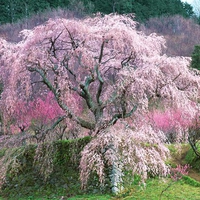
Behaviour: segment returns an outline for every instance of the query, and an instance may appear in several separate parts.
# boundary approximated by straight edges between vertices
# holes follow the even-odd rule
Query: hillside
[[[151,0],[147,1],[141,0],[126,0],[128,1],[120,0],[116,0],[109,2],[105,0],[71,0],[73,1],[65,0],[37,0],[34,2],[30,0],[11,0],[7,1],[0,2],[0,24],[10,23],[14,23],[24,18],[24,22],[27,23],[27,19],[29,19],[32,15],[44,13],[44,12],[60,8],[73,12],[76,16],[81,17],[99,12],[106,14],[115,13],[122,14],[135,13],[138,21],[143,22],[147,20],[152,17],[158,17],[162,15],[168,16],[175,15],[180,15],[187,18],[194,17],[194,14],[192,6],[179,0],[167,0],[169,1],[161,0]]]

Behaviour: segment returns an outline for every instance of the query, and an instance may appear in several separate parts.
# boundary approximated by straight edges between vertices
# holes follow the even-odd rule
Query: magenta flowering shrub
[[[150,122],[155,128],[160,130],[164,132],[166,135],[168,141],[166,142],[180,142],[187,141],[188,134],[187,133],[188,128],[192,126],[192,119],[189,113],[185,112],[183,111],[185,110],[177,109],[170,108],[163,111],[159,110],[154,110],[149,113],[148,116]]]
[[[185,117],[183,111],[179,110],[171,109],[168,110],[164,111],[153,111],[152,116],[153,123],[154,123],[156,127],[163,131],[167,131],[171,129],[175,129],[176,126],[179,125],[184,128],[187,128],[189,125],[189,119],[188,121],[189,116],[185,115]]]
[[[183,175],[187,175],[188,173],[188,169],[189,171],[190,166],[187,164],[183,166],[179,164],[176,168],[171,168],[170,172],[170,176],[172,180],[177,181],[181,179]]]
[[[11,132],[13,133],[22,131],[22,132],[27,130],[30,128],[36,128],[40,130],[43,127],[51,125],[55,120],[64,115],[64,113],[55,100],[54,96],[50,91],[46,96],[45,98],[39,98],[39,97],[32,101],[30,101],[26,103],[24,101],[20,101],[15,104],[15,108],[13,113],[12,114],[13,124],[12,122],[11,128]]]

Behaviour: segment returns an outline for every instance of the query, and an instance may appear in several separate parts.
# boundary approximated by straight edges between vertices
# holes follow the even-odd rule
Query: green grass
[[[123,196],[123,192],[120,196],[120,197],[114,199],[133,200],[183,200],[200,200],[200,189],[199,187],[195,187],[187,183],[186,182],[185,180],[181,180],[177,182],[172,183],[172,184],[168,189],[166,189],[169,184],[171,183],[171,179],[152,179],[147,182],[147,183],[145,188],[140,187],[134,187],[127,193]],[[160,199],[160,196],[163,190],[167,190],[163,192],[163,193]]]
[[[85,195],[81,196],[78,196],[69,198],[68,200],[106,200],[111,199],[111,196],[109,195]]]
[[[163,179],[159,179],[157,178],[148,180],[145,187],[143,186],[137,186],[135,185],[127,189],[126,189],[120,194],[116,196],[106,195],[99,195],[95,194],[74,196],[74,197],[64,196],[64,199],[73,200],[160,200],[160,196],[163,190],[165,190],[164,191],[161,197],[161,200],[200,200],[200,183],[189,177],[185,176],[182,180],[176,182],[172,182],[172,180],[168,178]],[[56,195],[44,196],[37,196],[39,195],[33,196],[29,196],[22,198],[17,199],[19,200],[45,200],[49,199],[53,200],[57,200],[61,199],[61,195],[55,194]],[[0,200],[13,200],[16,198],[5,198],[5,199],[0,197]],[[170,187],[166,189],[170,183],[172,183]]]
[[[190,182],[189,182],[187,177],[177,182],[172,182],[171,179],[150,179],[147,183],[145,187],[134,186],[126,190],[117,196],[113,197],[109,196],[110,195],[98,196],[91,195],[83,196],[78,196],[69,198],[69,200],[122,200],[173,200],[200,200],[200,188],[198,184],[194,186],[190,185],[191,182],[196,182],[190,180]],[[165,190],[170,183],[172,183],[173,184],[165,191],[164,191],[160,199],[160,196],[163,190]]]

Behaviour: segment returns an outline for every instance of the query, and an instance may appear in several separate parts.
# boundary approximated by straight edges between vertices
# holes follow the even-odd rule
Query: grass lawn
[[[200,200],[200,183],[195,181],[195,180],[185,177],[187,178],[176,182],[172,182],[171,179],[152,179],[148,180],[145,187],[143,185],[142,187],[138,186],[133,186],[128,189],[125,189],[122,193],[117,196],[105,195],[84,195],[72,197],[68,198],[70,197],[65,196],[64,199],[71,200]],[[20,200],[45,200],[49,199],[53,200],[60,200],[61,196],[55,194],[48,197],[46,196],[42,197],[36,196],[28,196],[23,198],[17,199]],[[4,198],[0,197],[0,200],[17,200],[14,198]],[[165,189],[167,188],[169,184],[171,184],[169,188]],[[162,195],[161,197],[162,190],[163,191],[164,191]]]
[[[181,200],[200,200],[200,189],[199,187],[195,187],[188,184],[183,181],[179,181],[172,184],[167,190],[163,192],[162,197],[161,195],[162,191],[166,189],[167,187],[171,182],[171,180],[164,179],[162,180],[154,179],[156,180],[152,180],[147,183],[146,188],[133,188],[126,194],[126,197],[121,194],[121,198],[117,198],[115,199],[132,200]]]
[[[127,189],[122,193],[119,195],[115,197],[107,196],[94,196],[90,195],[86,196],[79,196],[70,198],[67,200],[110,200],[108,199],[115,200],[166,200],[200,200],[200,187],[196,187],[191,185],[187,183],[183,180],[176,182],[174,182],[173,184],[170,179],[152,179],[147,182],[146,187],[133,186],[132,188],[128,189]],[[162,191],[165,190],[171,182],[172,184],[161,196]]]

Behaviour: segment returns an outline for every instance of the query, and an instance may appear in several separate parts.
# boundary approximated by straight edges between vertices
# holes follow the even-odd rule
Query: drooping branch
[[[126,114],[126,110],[127,104],[125,100],[126,89],[125,88],[122,92],[121,103],[120,101],[122,111],[122,115],[125,116]]]
[[[102,62],[103,54],[105,43],[108,43],[108,40],[103,37],[103,41],[101,45],[100,53],[98,63],[100,64]]]
[[[160,93],[161,89],[170,84],[170,82],[164,81],[166,82],[161,84],[157,83],[159,82],[157,79],[157,82],[155,90],[155,96],[159,98],[161,97]],[[181,76],[181,73],[178,74],[178,75],[174,77],[171,81],[174,82]],[[189,84],[190,86],[190,82],[187,86],[181,89],[182,88],[176,87],[180,90],[185,90],[188,86]]]
[[[71,41],[71,44],[74,51],[77,47],[78,49],[78,45],[75,41],[73,36],[67,27],[65,25],[63,21],[63,24],[65,28],[68,33],[69,37]]]
[[[75,73],[69,68],[68,63],[66,64],[65,62],[63,65],[66,70],[73,76],[75,81],[76,81],[76,77],[77,77]]]
[[[96,100],[99,105],[101,104],[100,97],[101,95],[104,82],[100,72],[99,66],[100,67],[102,61],[104,48],[105,44],[106,43],[109,41],[104,39],[106,38],[103,38],[103,41],[101,45],[100,53],[98,63],[95,67],[96,75],[97,73],[97,78],[99,82],[99,86],[97,90],[96,99]]]
[[[95,71],[97,75],[97,78],[99,82],[99,86],[97,90],[96,96],[96,100],[99,106],[103,105],[102,104],[101,100],[100,99],[100,98],[102,91],[104,83],[104,81],[102,77],[102,75],[100,71],[100,66],[105,64],[116,57],[116,55],[112,56],[108,59],[106,61],[102,62],[102,59],[104,55],[104,49],[106,42],[107,44],[109,40],[104,38],[103,36],[103,41],[101,45],[100,53],[98,63],[95,67]]]

